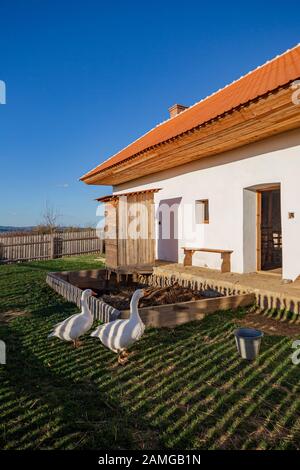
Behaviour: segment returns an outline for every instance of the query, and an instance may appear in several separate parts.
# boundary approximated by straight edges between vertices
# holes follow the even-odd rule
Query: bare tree
[[[42,220],[39,226],[38,225],[38,230],[41,231],[42,230],[49,233],[53,233],[57,228],[58,226],[58,221],[61,216],[61,215],[57,210],[56,208],[49,204],[48,200],[45,205],[45,207],[42,214]]]

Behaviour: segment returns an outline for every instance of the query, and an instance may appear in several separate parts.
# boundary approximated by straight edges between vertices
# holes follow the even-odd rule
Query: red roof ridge
[[[222,87],[196,102],[190,106],[186,109],[180,112],[180,114],[174,116],[162,122],[154,127],[158,127],[162,124],[170,120],[170,119],[174,119],[181,115],[190,109],[199,104],[210,98],[220,92],[224,90],[230,86],[256,71],[257,70],[274,61],[286,54],[290,52],[300,46],[300,43],[298,43],[294,46],[286,50],[282,53],[277,55],[271,59],[268,60],[262,64],[251,70],[250,71]],[[154,129],[151,129],[149,132]],[[143,137],[142,135],[140,138]]]
[[[256,71],[257,70],[263,67],[267,64],[272,62],[276,60],[280,57],[288,53],[294,49],[300,46],[300,43],[298,43],[294,46],[286,50],[282,53],[277,55],[271,59],[268,60],[262,64],[251,70],[250,71],[215,91],[189,106],[178,114],[168,118],[162,121],[133,141],[122,149],[123,151],[138,140],[142,138],[156,128],[171,120],[176,119],[178,116],[183,114],[189,110],[220,92],[224,90],[230,86]],[[102,162],[103,163],[107,162],[111,158],[115,155],[109,156],[109,158]]]
[[[87,176],[91,176],[97,173],[97,168],[100,172],[103,166],[107,169],[120,164],[138,154],[158,144],[148,145],[144,148],[132,153],[131,155],[124,156],[122,160],[118,161],[113,161],[111,165],[106,165],[109,161],[117,157],[127,149],[143,139],[150,134],[156,129],[171,121],[173,122],[177,119],[182,119],[182,116],[191,111],[195,107],[216,95],[224,91],[229,87],[235,84],[244,79],[258,70],[275,61],[276,61],[283,56],[290,53],[295,49],[296,49],[300,46],[300,42],[294,46],[286,50],[282,53],[277,55],[243,75],[217,90],[191,105],[177,115],[169,118],[157,124],[149,130],[132,141],[116,153],[112,155],[99,164],[97,166],[81,177],[81,179],[85,179]],[[200,126],[202,124],[200,122],[196,127]],[[270,91],[277,88],[276,87],[269,90]],[[164,142],[166,140],[162,140],[160,143]],[[177,135],[181,135],[180,131]],[[190,128],[191,130],[194,126]]]

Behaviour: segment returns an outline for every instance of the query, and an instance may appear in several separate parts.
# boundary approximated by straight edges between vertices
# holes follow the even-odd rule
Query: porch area
[[[226,294],[239,294],[251,292],[255,293],[257,304],[263,310],[274,309],[290,311],[300,315],[300,281],[284,284],[280,275],[265,272],[261,273],[248,273],[242,274],[229,272],[223,273],[217,270],[193,266],[184,266],[183,264],[171,263],[167,261],[161,261],[157,260],[153,267],[153,276],[165,277],[173,282],[179,282],[185,285],[191,284],[195,289],[204,288],[212,288]]]

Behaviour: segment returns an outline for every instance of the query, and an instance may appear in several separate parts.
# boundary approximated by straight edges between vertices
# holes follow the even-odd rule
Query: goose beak
[[[97,293],[94,291],[93,290],[91,295],[93,296],[97,296]]]
[[[146,298],[150,293],[150,289],[143,289],[144,295],[143,297]]]

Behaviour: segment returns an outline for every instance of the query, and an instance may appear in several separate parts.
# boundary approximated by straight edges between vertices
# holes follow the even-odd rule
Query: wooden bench
[[[184,258],[184,266],[192,266],[192,258],[194,253],[198,251],[199,252],[217,253],[221,254],[222,263],[221,266],[221,271],[222,273],[231,272],[231,255],[233,251],[231,250],[212,249],[208,248],[183,247],[185,257]]]

